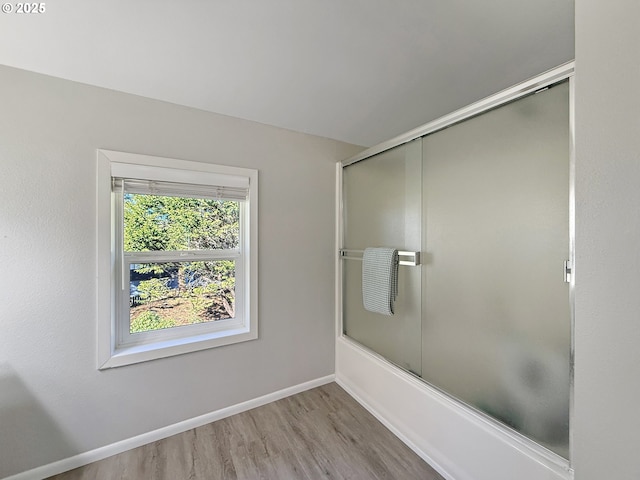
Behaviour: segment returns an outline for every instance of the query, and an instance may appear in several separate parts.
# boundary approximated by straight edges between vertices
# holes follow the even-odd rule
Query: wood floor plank
[[[161,440],[50,478],[49,480],[249,480],[309,480],[324,479],[347,480],[417,479],[426,480],[444,480],[438,474],[334,382],[207,425]]]

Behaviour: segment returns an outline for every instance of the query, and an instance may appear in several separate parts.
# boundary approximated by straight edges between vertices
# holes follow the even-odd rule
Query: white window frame
[[[255,339],[258,337],[257,280],[258,174],[257,170],[98,149],[97,154],[97,267],[98,369],[117,367]],[[128,253],[123,250],[123,199],[112,188],[112,178],[123,178],[180,183],[195,188],[223,186],[248,188],[247,199],[240,202],[240,236],[238,249],[176,252]],[[235,318],[147,332],[131,335],[128,329],[129,314],[128,287],[125,295],[117,290],[128,284],[129,264],[142,263],[145,259],[150,262],[167,261],[197,261],[234,260],[236,272],[235,297],[236,295]]]

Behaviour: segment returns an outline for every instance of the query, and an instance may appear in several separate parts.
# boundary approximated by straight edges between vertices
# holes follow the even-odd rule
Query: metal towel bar
[[[400,258],[399,265],[412,266],[416,266],[420,265],[420,251],[397,251]],[[363,250],[341,249],[339,252],[340,258],[344,259],[357,260],[362,261],[362,255],[365,251]],[[409,260],[403,260],[402,257],[409,257]],[[355,255],[361,255],[359,256],[353,256]]]

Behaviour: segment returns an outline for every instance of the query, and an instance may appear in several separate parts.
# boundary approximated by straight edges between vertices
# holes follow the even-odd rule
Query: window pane
[[[235,262],[231,260],[200,262],[175,262],[136,264],[130,264],[130,333],[136,333],[233,318],[235,318]]]
[[[227,249],[237,248],[239,243],[239,202],[226,200],[222,201],[206,199],[136,194],[124,192],[124,250],[128,252]]]

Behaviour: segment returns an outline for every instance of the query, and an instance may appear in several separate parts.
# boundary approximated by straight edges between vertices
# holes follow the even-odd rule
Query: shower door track
[[[574,72],[574,62],[571,61],[550,70],[529,80],[495,94],[449,114],[367,149],[341,162],[342,167],[364,160],[377,154],[448,127],[482,113],[528,95],[545,89],[552,85],[572,77]]]

